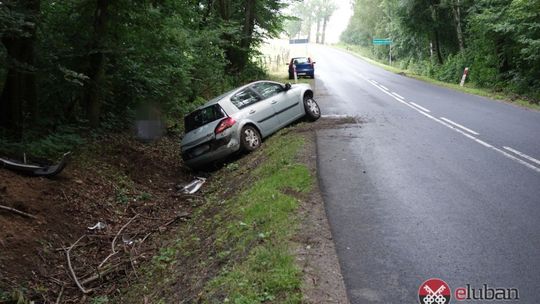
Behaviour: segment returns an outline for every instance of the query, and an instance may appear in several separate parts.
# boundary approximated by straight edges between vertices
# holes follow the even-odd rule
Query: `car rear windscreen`
[[[294,64],[305,64],[309,63],[309,59],[304,57],[300,57],[302,58],[294,58],[293,61]]]
[[[200,109],[193,112],[188,115],[184,118],[185,130],[186,133],[205,125],[216,120],[220,119],[225,117],[226,115],[222,108],[218,104],[214,104],[204,108]]]

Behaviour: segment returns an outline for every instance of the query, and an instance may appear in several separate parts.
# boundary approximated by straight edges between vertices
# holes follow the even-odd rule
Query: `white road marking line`
[[[409,102],[409,103],[418,108],[428,113],[432,112],[428,109],[417,104],[413,102]]]
[[[451,120],[444,117],[441,117],[441,119],[449,123],[466,131],[475,135],[479,135],[479,133],[468,128]]]
[[[535,163],[540,165],[540,160],[534,158],[521,152],[506,146],[503,147],[503,148],[528,160]]]
[[[369,80],[376,84],[378,84],[378,82],[374,80]]]
[[[451,129],[452,129],[461,134],[488,148],[500,153],[504,156],[513,160],[539,173],[540,173],[540,168],[537,167],[514,156],[477,138],[465,132],[442,121],[431,115],[418,110],[416,111],[427,117]]]
[[[390,93],[396,97],[400,98],[401,99],[405,99],[405,98],[398,94],[394,92],[392,92]]]
[[[449,128],[482,145],[495,151],[500,153],[504,156],[517,162],[539,173],[540,173],[540,168],[535,166],[516,157],[508,153],[485,142],[445,122],[429,114],[422,111],[408,103],[394,96],[388,92],[383,90],[376,85],[373,85],[380,89],[380,91],[388,95],[397,101],[407,106],[421,114]],[[366,77],[360,77],[365,80],[369,81]]]
[[[381,88],[382,88],[387,91],[388,91],[390,90],[386,87],[380,84],[379,84]]]

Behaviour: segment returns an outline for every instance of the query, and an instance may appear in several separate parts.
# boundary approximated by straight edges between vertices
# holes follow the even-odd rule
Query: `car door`
[[[281,84],[273,82],[258,82],[251,87],[260,95],[263,100],[268,100],[273,107],[280,122],[280,126],[283,126],[293,121],[303,115],[302,106],[297,94],[291,90],[286,90]]]
[[[268,99],[263,100],[250,86],[238,92],[230,98],[231,102],[241,111],[242,116],[254,122],[260,130],[262,136],[265,137],[275,131],[280,127],[280,123],[270,100]]]

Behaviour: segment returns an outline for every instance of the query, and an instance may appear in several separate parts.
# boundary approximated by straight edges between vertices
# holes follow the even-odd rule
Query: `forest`
[[[468,81],[475,86],[527,97],[529,102],[538,104],[540,97],[540,0],[354,0],[354,14],[341,37],[342,42],[368,49],[371,55],[389,61],[389,46],[371,44],[373,39],[392,39],[392,56],[397,67],[446,82],[458,83],[466,66],[470,69]]]
[[[180,0],[80,0],[66,1],[44,0],[1,0],[0,5],[0,145],[3,154],[13,154],[25,151],[31,154],[49,156],[82,142],[83,134],[97,135],[104,131],[124,129],[135,118],[162,117],[181,124],[182,115],[199,105],[204,100],[240,83],[259,78],[265,72],[252,61],[261,41],[280,32],[284,17],[281,12],[286,3],[280,0],[202,0],[198,1]]]

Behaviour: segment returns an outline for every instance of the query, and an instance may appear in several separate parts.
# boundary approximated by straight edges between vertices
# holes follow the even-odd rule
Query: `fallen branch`
[[[63,284],[62,286],[56,301],[55,303],[57,304],[61,303],[61,301],[64,291],[65,287]]]
[[[86,236],[82,236],[66,250],[66,254],[68,266],[69,269],[73,279],[75,282],[77,286],[84,294],[88,294],[93,290],[89,290],[85,289],[81,283],[79,281],[72,266],[71,262],[70,253],[71,251],[77,243],[85,237]]]
[[[118,237],[127,226],[140,215],[138,214],[137,214],[129,220],[124,226],[122,226],[115,236],[111,244],[111,246],[112,252],[98,265],[98,269],[102,267],[107,261],[110,258],[118,253],[115,248],[117,239]]]
[[[117,264],[103,269],[102,271],[85,279],[80,283],[85,284],[87,284],[97,280],[103,277],[108,274],[113,272],[119,268],[121,266],[122,266],[130,261],[128,260],[124,260]]]
[[[37,217],[28,213],[24,212],[14,208],[2,205],[0,205],[0,209],[6,210],[17,214],[22,216],[34,219],[37,219]]]

